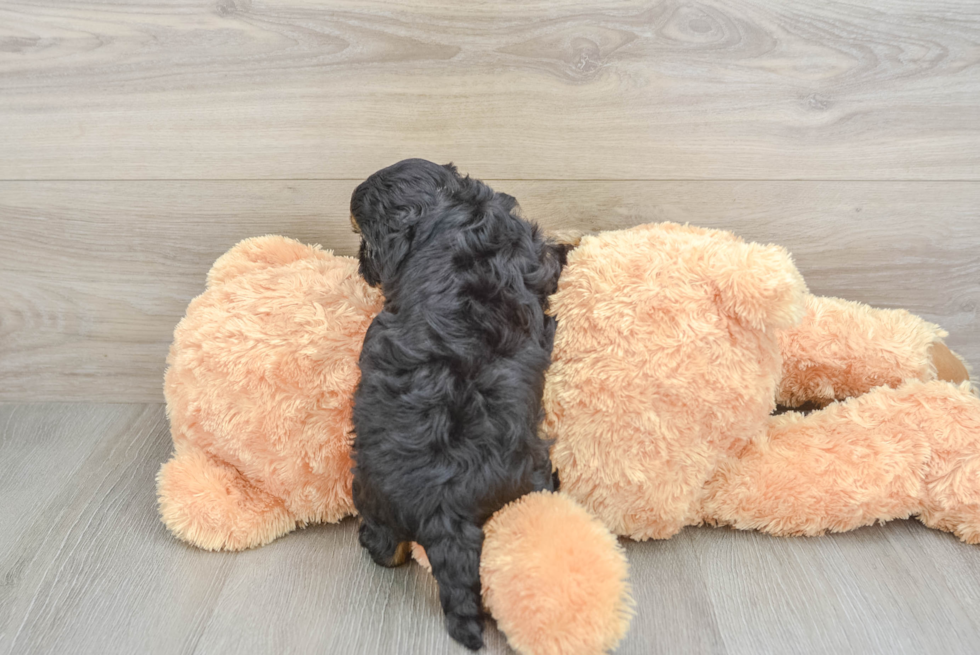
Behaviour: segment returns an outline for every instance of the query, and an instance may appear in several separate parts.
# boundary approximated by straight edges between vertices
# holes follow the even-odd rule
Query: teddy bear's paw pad
[[[525,496],[497,512],[486,525],[481,567],[484,603],[506,636],[511,647],[523,655],[566,655],[607,652],[615,648],[627,631],[633,612],[626,556],[617,540],[600,521],[568,497],[559,493],[539,492]]]
[[[936,370],[938,380],[960,384],[970,379],[970,372],[963,359],[953,352],[941,341],[936,341],[930,346],[929,355]]]
[[[296,522],[279,500],[259,490],[241,476],[234,468],[215,462],[202,452],[194,450],[177,454],[161,468],[157,478],[159,508],[162,520],[178,538],[204,549],[237,551],[263,545],[295,528]]]
[[[425,550],[422,546],[415,542],[412,542],[410,548],[411,556],[422,568],[431,573],[432,568]]]

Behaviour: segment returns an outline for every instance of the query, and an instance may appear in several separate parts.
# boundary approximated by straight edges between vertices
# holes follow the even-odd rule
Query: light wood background
[[[980,9],[974,0],[638,2],[581,0],[508,2],[314,0],[260,1],[3,0],[0,14],[0,401],[160,402],[163,361],[172,329],[215,258],[244,236],[280,232],[350,254],[355,243],[347,222],[348,195],[361,178],[408,155],[450,162],[518,197],[528,216],[546,225],[607,229],[666,219],[735,230],[747,237],[787,245],[815,291],[917,312],[948,327],[952,347],[980,362]]]
[[[550,228],[612,229],[663,219],[734,230],[747,238],[789,246],[813,291],[889,307],[904,307],[948,328],[950,345],[980,368],[980,4],[974,0],[707,0],[703,1],[545,0],[0,0],[0,404],[0,534],[0,652],[257,652],[458,653],[441,629],[433,583],[415,569],[379,571],[355,548],[352,523],[306,530],[253,553],[209,556],[173,542],[154,516],[151,477],[169,449],[161,392],[164,357],[175,325],[214,259],[243,237],[278,232],[352,255],[356,244],[347,220],[348,197],[356,183],[378,168],[410,155],[450,162],[518,198],[527,216]],[[980,642],[980,553],[942,534],[903,522],[823,539],[785,540],[724,530],[689,530],[667,543],[628,544],[639,614],[620,653],[968,653]],[[500,634],[489,631],[489,652],[505,652]]]

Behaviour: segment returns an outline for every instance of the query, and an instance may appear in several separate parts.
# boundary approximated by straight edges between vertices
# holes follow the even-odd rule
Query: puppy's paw
[[[374,562],[380,566],[388,568],[400,566],[406,562],[410,549],[410,541],[399,542],[395,537],[392,531],[382,525],[364,520],[359,531],[359,540],[362,547],[366,549]]]

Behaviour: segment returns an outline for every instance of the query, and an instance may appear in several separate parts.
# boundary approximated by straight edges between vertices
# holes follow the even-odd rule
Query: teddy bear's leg
[[[177,452],[160,470],[157,476],[157,485],[159,508],[162,520],[177,537],[206,550],[240,550],[263,545],[293,530],[297,520],[290,515],[280,499],[273,497],[254,486],[232,467],[216,461],[198,449],[189,448]]]
[[[947,334],[941,328],[904,310],[875,309],[864,304],[833,298],[811,296],[806,296],[806,313],[803,322],[779,334],[783,365],[783,377],[776,394],[779,404],[797,408],[809,402],[821,406],[833,401],[860,395],[880,385],[895,387],[906,381],[939,379],[959,383],[970,378],[966,365],[941,342]]]
[[[918,514],[926,525],[954,532],[967,542],[980,542],[980,401],[967,387],[940,381],[915,382],[893,389],[883,386],[859,397],[831,405],[807,416],[795,412],[771,418],[766,434],[735,458],[726,461],[707,485],[702,506],[704,521],[747,529],[758,529],[781,535],[814,535],[848,530],[873,523]]]

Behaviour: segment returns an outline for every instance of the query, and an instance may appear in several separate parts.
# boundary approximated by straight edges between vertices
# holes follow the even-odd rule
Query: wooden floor
[[[731,229],[750,239],[787,245],[814,292],[913,311],[947,328],[951,346],[980,368],[980,3],[972,0],[441,0],[0,0],[0,404],[0,498],[0,653],[460,653],[443,632],[433,582],[414,565],[392,572],[373,567],[355,544],[352,523],[307,529],[254,552],[231,555],[201,553],[173,541],[156,518],[152,477],[170,449],[161,393],[164,358],[175,326],[215,258],[243,237],[279,232],[350,255],[356,246],[346,212],[350,191],[366,174],[407,156],[449,161],[518,198],[526,216],[549,228],[614,229],[663,219]],[[689,529],[668,542],[627,543],[639,613],[619,653],[969,653],[980,645],[980,550],[907,521],[826,538],[782,539],[725,530]],[[506,651],[501,634],[489,631],[489,652]]]
[[[465,653],[445,635],[434,580],[414,563],[392,571],[375,566],[357,545],[354,521],[300,530],[258,550],[235,554],[203,552],[175,541],[156,517],[152,478],[170,448],[168,427],[161,405],[50,404],[0,405],[0,653],[342,653],[346,655]],[[976,548],[910,520],[829,537],[786,539],[724,529],[688,529],[667,542],[626,543],[638,614],[618,654],[900,653],[973,654],[980,639],[980,559]],[[489,629],[487,653],[510,653],[499,631]]]

